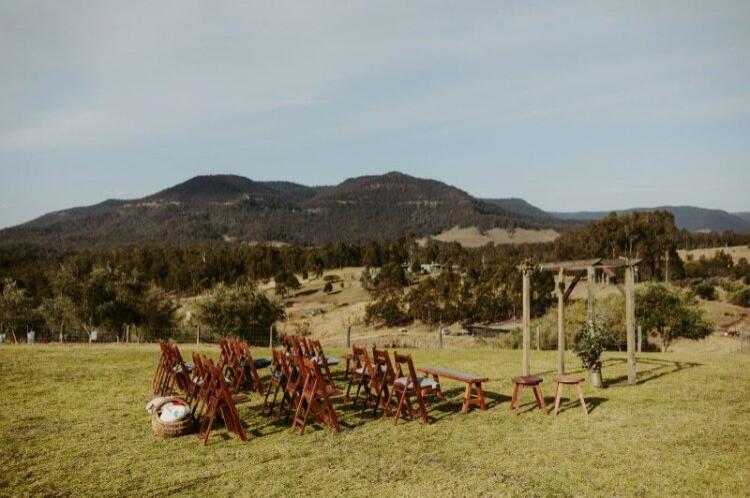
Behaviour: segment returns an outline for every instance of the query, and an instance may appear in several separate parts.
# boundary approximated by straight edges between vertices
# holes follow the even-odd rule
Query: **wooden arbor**
[[[599,259],[581,260],[547,263],[536,266],[529,263],[520,266],[523,278],[523,313],[522,317],[523,335],[523,350],[522,371],[524,376],[529,376],[529,356],[531,331],[530,308],[530,273],[536,269],[555,272],[555,291],[558,301],[558,375],[564,375],[565,371],[564,359],[565,347],[565,323],[564,314],[565,304],[576,285],[585,276],[588,284],[588,318],[593,321],[595,317],[595,277],[598,269],[608,276],[614,275],[614,269],[625,268],[624,290],[626,307],[626,319],[628,384],[636,384],[636,356],[634,275],[635,267],[640,263],[641,259]],[[566,283],[566,276],[572,277],[571,283]]]

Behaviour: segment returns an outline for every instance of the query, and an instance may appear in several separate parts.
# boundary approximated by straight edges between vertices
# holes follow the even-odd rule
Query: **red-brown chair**
[[[413,419],[415,415],[413,403],[416,403],[422,423],[430,423],[423,397],[428,394],[434,394],[438,392],[439,387],[433,379],[417,376],[411,355],[404,355],[394,352],[397,379],[395,379],[382,417],[389,416],[392,408],[392,403],[397,400],[397,405],[394,417],[394,425],[396,425],[402,413],[408,414],[409,419]]]
[[[341,428],[330,398],[340,393],[324,380],[317,362],[308,358],[302,358],[305,379],[304,384],[294,417],[292,427],[300,427],[300,435],[304,434],[310,416],[312,415],[317,422],[332,426],[335,432],[340,432]]]

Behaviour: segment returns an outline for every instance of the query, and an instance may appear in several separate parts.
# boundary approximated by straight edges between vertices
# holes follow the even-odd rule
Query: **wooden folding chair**
[[[272,356],[273,359],[271,368],[272,372],[265,395],[263,406],[264,410],[268,409],[270,414],[272,414],[279,390],[282,390],[282,408],[286,394],[285,387],[287,382],[291,375],[291,371],[286,360],[285,352],[272,349]],[[273,397],[269,405],[268,399],[273,390]]]
[[[279,420],[283,416],[287,416],[295,412],[298,404],[305,379],[305,373],[303,359],[299,353],[295,354],[289,359],[286,352],[282,352],[278,358],[282,366],[282,371],[286,373],[286,382],[283,387],[283,393],[278,416]]]
[[[152,383],[152,389],[154,394],[161,395],[166,395],[168,387],[167,384],[169,375],[168,372],[172,368],[171,351],[168,345],[165,341],[159,340],[160,356],[158,361],[156,371]]]
[[[413,419],[415,414],[413,405],[412,396],[414,397],[423,423],[430,423],[424,401],[424,395],[436,393],[439,387],[433,379],[417,376],[411,355],[404,355],[394,352],[394,356],[397,370],[395,379],[382,417],[389,416],[392,408],[392,403],[398,400],[394,418],[394,426],[398,423],[399,418],[404,411],[405,405],[409,419]],[[403,365],[408,366],[405,372]]]
[[[326,356],[319,340],[311,339],[307,341],[309,349],[312,354],[312,358],[317,361],[329,384],[334,385],[335,387],[335,382],[332,374],[330,370],[330,365],[339,363],[337,359],[332,363]]]
[[[264,389],[260,375],[258,373],[256,363],[252,355],[250,345],[245,341],[236,341],[239,356],[240,354],[240,366],[245,372],[245,377],[249,380],[248,385],[249,389],[258,393],[259,394],[263,394]]]
[[[346,405],[350,398],[350,392],[352,385],[356,384],[357,388],[353,403],[357,403],[361,389],[365,387],[365,397],[367,401],[370,391],[369,383],[375,372],[374,367],[366,350],[356,346],[352,346],[352,360],[354,364],[350,372],[345,398],[343,404]]]
[[[225,380],[224,374],[220,368],[209,359],[204,359],[202,363],[206,374],[204,384],[200,391],[202,404],[202,409],[199,413],[202,425],[199,435],[205,445],[209,437],[213,425],[217,418],[221,417],[228,431],[236,433],[243,441],[247,441],[247,434],[240,420],[236,406],[237,402],[243,400],[231,394]]]
[[[191,376],[192,368],[188,367],[184,361],[177,345],[168,345],[172,350],[173,360],[174,364],[173,368],[175,383],[180,390],[184,393],[187,393],[191,390],[192,384]]]
[[[385,407],[387,399],[393,384],[397,377],[387,350],[380,350],[373,346],[373,355],[375,376],[370,380],[370,388],[376,401],[373,406],[373,416],[377,416],[377,409],[381,407]]]
[[[335,432],[340,432],[341,428],[335,411],[329,397],[339,393],[331,391],[331,386],[323,378],[317,362],[309,358],[302,358],[305,379],[303,389],[294,416],[292,427],[300,426],[300,435],[304,434],[310,415],[312,415],[317,422],[329,425],[333,428]]]
[[[160,340],[161,355],[157,367],[157,371],[152,385],[154,393],[161,396],[173,395],[177,391],[187,392],[190,388],[190,370],[184,362],[177,346],[168,343]]]

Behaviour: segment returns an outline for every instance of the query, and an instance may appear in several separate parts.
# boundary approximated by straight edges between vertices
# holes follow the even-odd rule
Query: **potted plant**
[[[604,336],[601,329],[597,323],[587,320],[581,323],[581,325],[576,335],[575,347],[575,351],[582,363],[583,367],[590,371],[590,380],[593,387],[599,388],[603,387],[601,369],[602,365],[600,357],[605,348]]]

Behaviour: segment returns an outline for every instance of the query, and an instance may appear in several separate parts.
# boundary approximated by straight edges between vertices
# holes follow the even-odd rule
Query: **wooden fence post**
[[[200,335],[201,329],[200,325],[199,325],[196,330],[196,344],[199,345],[200,343]]]
[[[537,347],[537,351],[541,351],[540,334],[540,327],[541,326],[537,325],[536,330],[536,337]]]
[[[347,349],[349,349],[351,346],[351,325],[349,325],[347,329],[346,340]]]
[[[269,328],[269,348],[272,352],[273,348],[273,324],[271,324],[271,326]]]
[[[443,329],[441,326],[438,330],[439,344],[439,349],[443,349]]]

